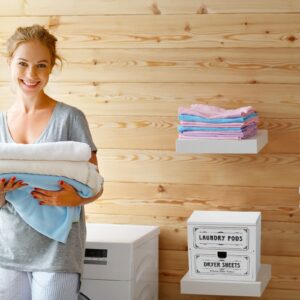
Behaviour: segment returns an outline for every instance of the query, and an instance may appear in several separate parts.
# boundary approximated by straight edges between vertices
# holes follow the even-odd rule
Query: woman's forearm
[[[5,193],[0,193],[0,208],[4,205],[6,201],[5,198]]]
[[[83,198],[81,197],[82,200],[81,201],[80,205],[84,205],[92,202],[96,200],[101,196],[103,192],[103,187],[95,196],[88,198]]]
[[[84,205],[92,202],[96,200],[102,195],[103,191],[103,186],[102,189],[94,196],[89,198],[85,198],[79,197],[81,198],[79,206],[80,205]],[[92,152],[91,158],[89,162],[95,164],[97,167],[98,170],[98,165],[97,158],[95,150],[94,152]]]

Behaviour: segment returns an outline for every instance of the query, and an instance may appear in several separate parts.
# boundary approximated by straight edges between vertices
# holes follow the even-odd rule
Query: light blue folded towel
[[[254,124],[253,122],[253,124],[246,126],[239,128],[241,127],[207,127],[193,126],[189,126],[179,125],[177,128],[178,132],[183,133],[181,132],[190,131],[199,131],[206,132],[204,131],[213,132],[215,131],[220,132],[236,132],[240,133],[245,132],[251,129],[253,129],[257,127],[257,124]]]
[[[39,201],[33,198],[31,194],[32,191],[35,187],[47,190],[60,190],[61,188],[58,183],[61,179],[62,180],[72,185],[78,192],[81,197],[86,198],[91,197],[93,194],[92,189],[88,186],[73,179],[62,176],[43,175],[24,173],[1,173],[0,178],[8,179],[14,176],[16,177],[16,181],[22,180],[29,185],[6,193],[6,200],[12,204],[18,213],[26,223],[42,234],[50,238],[63,243],[66,243],[68,236],[70,230],[73,222],[78,222],[80,217],[81,206],[73,207],[39,205]]]
[[[246,121],[252,118],[257,117],[257,115],[256,113],[252,113],[244,117],[226,118],[220,118],[210,119],[194,115],[182,114],[181,114],[178,116],[179,120],[186,121],[204,122],[209,123],[241,123]]]

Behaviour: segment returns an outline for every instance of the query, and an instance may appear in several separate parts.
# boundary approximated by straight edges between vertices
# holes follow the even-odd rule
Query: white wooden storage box
[[[260,267],[260,251],[261,229],[261,212],[240,212],[218,211],[194,211],[188,220],[188,246],[189,268],[190,277],[195,279],[220,280],[255,281],[257,277]]]

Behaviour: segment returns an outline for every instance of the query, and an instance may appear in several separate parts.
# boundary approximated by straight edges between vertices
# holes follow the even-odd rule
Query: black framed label
[[[196,274],[207,275],[220,274],[226,275],[245,276],[249,274],[250,270],[249,271],[250,265],[250,257],[243,255],[234,255],[230,256],[225,259],[219,259],[216,255],[210,254],[194,254],[194,265]]]
[[[245,251],[249,249],[249,229],[245,227],[241,228],[225,228],[205,226],[193,226],[193,247],[196,249],[206,250],[210,249],[219,250],[217,249],[230,250],[243,250]]]

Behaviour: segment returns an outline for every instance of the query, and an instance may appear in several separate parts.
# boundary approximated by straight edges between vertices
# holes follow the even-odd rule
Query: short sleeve
[[[86,143],[90,145],[91,149],[93,152],[97,152],[97,148],[94,142],[93,141],[92,137],[87,120],[83,112],[78,109],[75,109],[71,117],[70,136],[70,140],[80,142]]]

